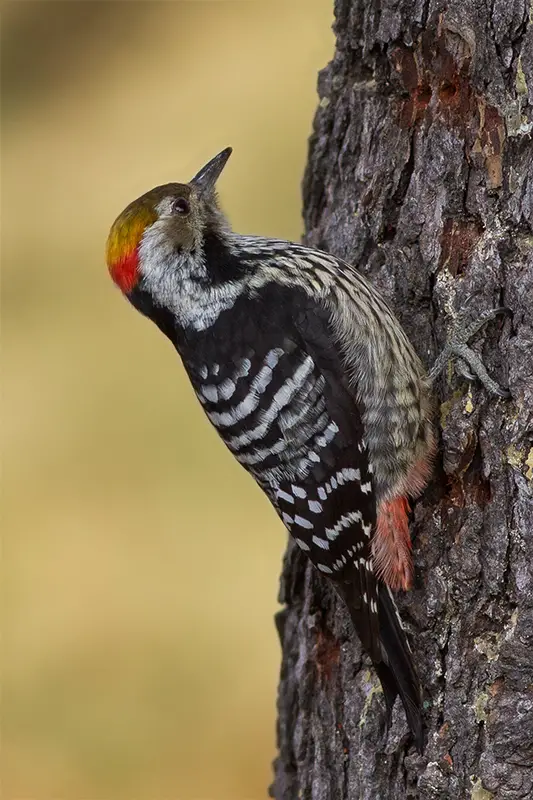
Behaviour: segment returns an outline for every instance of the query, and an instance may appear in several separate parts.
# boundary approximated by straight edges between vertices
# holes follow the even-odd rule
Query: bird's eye
[[[174,212],[182,216],[187,216],[190,212],[190,206],[187,200],[183,198],[177,198],[173,203],[172,208]]]

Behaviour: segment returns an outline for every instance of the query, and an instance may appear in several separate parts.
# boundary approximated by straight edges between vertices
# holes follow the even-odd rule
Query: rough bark
[[[283,653],[279,698],[278,745],[272,794],[279,800],[361,798],[466,798],[533,798],[533,11],[526,0],[449,0],[443,4],[421,0],[336,0],[336,55],[318,79],[320,98],[304,184],[306,242],[337,254],[359,267],[388,298],[425,363],[430,366],[462,311],[470,321],[487,309],[503,304],[511,308],[514,317],[490,323],[474,341],[492,375],[512,391],[511,401],[490,397],[478,383],[469,384],[452,366],[434,388],[441,444],[433,482],[415,506],[412,527],[416,576],[414,590],[399,599],[424,687],[428,743],[423,757],[411,747],[402,707],[397,701],[388,734],[380,685],[336,598],[298,550],[289,544],[281,582],[282,611],[277,619]]]

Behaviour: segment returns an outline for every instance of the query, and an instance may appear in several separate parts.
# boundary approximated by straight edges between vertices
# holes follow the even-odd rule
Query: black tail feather
[[[414,666],[411,652],[391,593],[387,586],[379,584],[379,608],[380,638],[383,650],[383,661],[374,666],[382,684],[387,708],[389,715],[392,710],[396,696],[399,694],[405,710],[407,721],[420,753],[424,748],[424,734],[422,718],[422,702],[420,682]]]
[[[420,682],[413,663],[412,654],[392,595],[388,587],[382,581],[374,585],[374,592],[377,588],[377,598],[378,614],[371,614],[368,603],[362,603],[361,598],[368,587],[353,582],[336,585],[338,592],[348,607],[355,628],[365,650],[371,658],[378,676],[382,685],[389,722],[396,697],[400,696],[404,707],[407,720],[418,750],[422,753],[424,746],[424,734],[422,718],[422,702]]]

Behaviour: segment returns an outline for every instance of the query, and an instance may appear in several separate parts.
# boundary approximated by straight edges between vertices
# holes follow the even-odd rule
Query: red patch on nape
[[[135,287],[138,281],[139,274],[138,271],[138,249],[137,247],[128,253],[123,255],[120,259],[112,264],[110,268],[110,273],[112,278],[115,283],[121,290],[125,294],[129,294]]]
[[[374,563],[377,575],[393,590],[403,589],[408,590],[412,584],[413,569],[410,537],[408,523],[409,504],[407,498],[402,496],[380,504],[377,517],[376,529],[372,542],[372,550]]]

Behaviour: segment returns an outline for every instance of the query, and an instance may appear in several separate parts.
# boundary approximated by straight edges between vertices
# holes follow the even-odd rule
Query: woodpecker
[[[206,415],[238,462],[250,473],[268,497],[290,534],[318,571],[330,581],[346,605],[358,635],[379,676],[389,714],[399,693],[417,748],[423,748],[422,704],[420,683],[392,591],[411,587],[413,570],[408,522],[409,499],[418,496],[429,479],[436,446],[429,377],[387,302],[364,276],[340,258],[296,243],[234,233],[218,202],[215,185],[232,151],[226,147],[186,184],[172,183],[156,187],[128,205],[113,224],[107,243],[107,262],[111,277],[134,307],[151,319],[175,346]],[[461,342],[460,358],[469,360]]]

